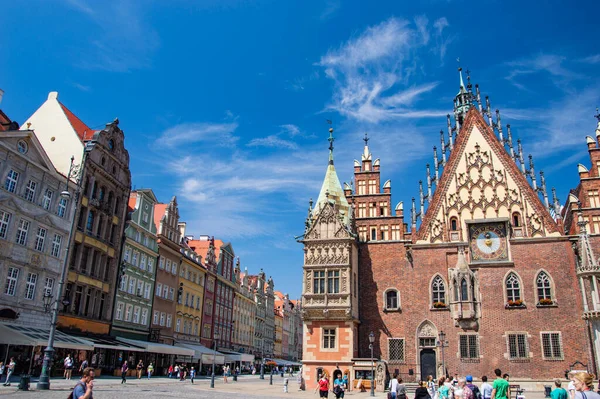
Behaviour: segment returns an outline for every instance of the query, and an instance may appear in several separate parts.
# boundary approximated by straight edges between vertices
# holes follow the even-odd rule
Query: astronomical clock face
[[[506,225],[503,223],[487,223],[483,224],[473,224],[469,226],[471,257],[473,262],[481,262],[504,261],[508,261],[508,254],[506,234]]]

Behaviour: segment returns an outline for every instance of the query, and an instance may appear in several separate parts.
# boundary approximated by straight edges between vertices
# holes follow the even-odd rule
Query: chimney
[[[178,223],[178,227],[180,234],[180,236],[184,238],[187,236],[185,235],[186,229],[186,222],[180,222]]]

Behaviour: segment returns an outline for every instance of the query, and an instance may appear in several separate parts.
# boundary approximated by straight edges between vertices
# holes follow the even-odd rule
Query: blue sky
[[[457,57],[502,115],[502,122],[511,124],[514,137],[522,139],[525,154],[534,154],[536,170],[545,170],[548,188],[555,186],[562,202],[577,182],[577,162],[587,162],[585,136],[595,134],[595,107],[600,104],[600,52],[598,48],[600,3],[592,1],[567,2],[483,1],[289,1],[175,0],[117,1],[51,0],[2,1],[0,87],[6,92],[0,107],[11,117],[21,123],[45,100],[49,91],[59,91],[59,99],[93,128],[119,117],[126,135],[134,186],[152,188],[162,202],[177,194],[182,220],[187,222],[189,234],[210,234],[231,242],[244,267],[254,274],[262,267],[274,278],[276,288],[298,298],[301,292],[302,247],[292,237],[301,234],[309,198],[316,198],[326,169],[328,149],[326,119],[334,120],[336,165],[341,181],[351,181],[353,160],[361,155],[364,133],[369,132],[372,154],[381,160],[383,181],[391,178],[394,204],[418,195],[418,181],[425,177],[425,164],[432,161],[432,146],[436,145],[458,88]]]

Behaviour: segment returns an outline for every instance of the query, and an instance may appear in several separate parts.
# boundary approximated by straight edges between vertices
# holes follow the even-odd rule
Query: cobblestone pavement
[[[311,391],[298,391],[298,385],[295,378],[289,378],[289,393],[283,393],[283,377],[273,376],[273,385],[269,384],[268,374],[263,381],[256,376],[240,376],[237,382],[233,382],[230,376],[229,383],[225,384],[222,378],[215,378],[215,389],[210,389],[210,380],[205,378],[195,380],[195,384],[191,384],[189,380],[182,382],[172,379],[158,377],[150,380],[144,379],[139,380],[129,378],[127,384],[121,384],[119,378],[100,378],[95,381],[94,394],[95,399],[121,398],[134,399],[163,398],[177,398],[184,399],[188,398],[201,399],[208,398],[221,399],[234,397],[251,399],[266,398],[318,398],[317,392]],[[18,382],[13,382],[10,387],[0,386],[0,398],[25,398],[64,399],[68,397],[71,388],[76,384],[77,380],[66,381],[62,379],[53,379],[51,383],[52,389],[48,391],[35,391],[35,381],[30,385],[31,391],[18,391]],[[346,392],[345,396],[357,399],[370,399],[370,392],[361,393],[356,391]],[[526,399],[544,399],[543,392],[530,392],[526,394]],[[376,393],[375,398],[387,398],[387,393]],[[336,398],[330,391],[329,398]]]

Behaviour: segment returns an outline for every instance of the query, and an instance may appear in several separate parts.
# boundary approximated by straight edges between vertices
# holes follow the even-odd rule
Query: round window
[[[28,144],[23,140],[19,140],[17,144],[17,146],[19,153],[23,154],[27,153],[28,149]]]

